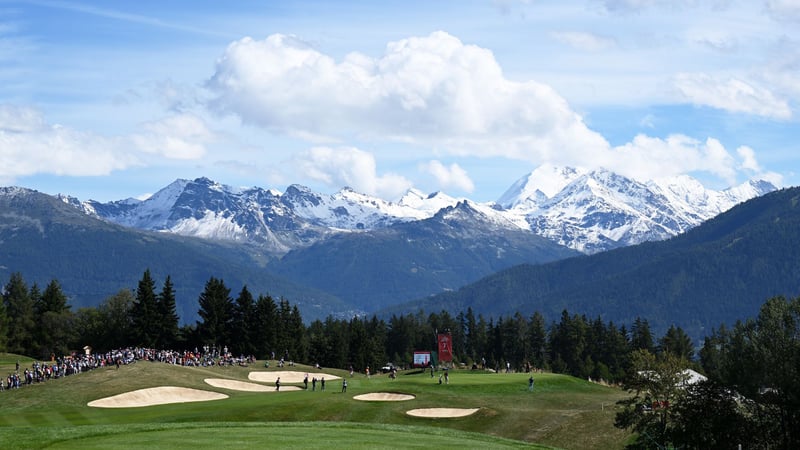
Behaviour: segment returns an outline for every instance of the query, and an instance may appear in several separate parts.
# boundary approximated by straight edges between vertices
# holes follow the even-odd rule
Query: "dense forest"
[[[158,284],[146,269],[134,290],[124,288],[95,307],[86,307],[73,311],[57,280],[52,280],[43,290],[36,284],[28,286],[20,273],[13,273],[3,288],[0,309],[0,350],[46,360],[91,346],[97,352],[134,346],[160,349],[227,348],[232,354],[266,359],[276,354],[297,362],[362,371],[391,362],[401,367],[410,365],[414,350],[436,350],[436,333],[445,331],[452,334],[455,367],[526,370],[530,367],[620,385],[633,395],[620,405],[616,426],[636,431],[638,438],[630,447],[730,448],[733,442],[748,448],[798,448],[800,444],[800,300],[775,297],[764,302],[758,317],[715,329],[698,347],[680,327],[672,325],[662,337],[653,337],[647,318],[637,318],[630,324],[618,324],[563,311],[559,320],[547,323],[541,314],[492,317],[476,316],[470,308],[453,316],[448,311],[394,315],[387,320],[376,317],[328,318],[305,324],[296,305],[261,294],[255,296],[244,285],[234,297],[222,279],[210,277],[198,299],[198,322],[180,327],[175,307],[175,289],[169,276]],[[689,368],[708,376],[705,382],[689,384]]]

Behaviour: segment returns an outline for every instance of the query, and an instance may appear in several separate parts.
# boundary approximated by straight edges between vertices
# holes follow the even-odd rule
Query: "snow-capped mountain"
[[[214,239],[220,239],[252,243],[272,254],[281,255],[293,249],[305,247],[336,233],[369,231],[427,219],[438,213],[455,214],[468,206],[499,229],[528,231],[584,253],[593,253],[613,248],[672,237],[689,229],[741,202],[777,189],[766,181],[753,181],[722,191],[707,190],[694,178],[685,176],[642,183],[602,169],[590,171],[573,168],[544,165],[519,179],[494,203],[480,203],[454,198],[440,192],[427,195],[417,190],[410,190],[396,203],[359,193],[347,187],[333,194],[321,194],[299,185],[291,185],[283,192],[258,188],[237,188],[220,184],[206,178],[175,181],[145,201],[130,199],[106,203],[62,197],[64,201],[105,220],[130,227]]]
[[[524,217],[531,231],[566,246],[589,254],[614,248],[673,237],[709,219],[739,203],[775,190],[775,186],[763,180],[753,181],[722,191],[708,190],[698,181],[688,176],[683,176],[642,183],[603,169],[588,171],[579,169],[542,166],[519,180],[501,197],[497,204],[508,214]]]

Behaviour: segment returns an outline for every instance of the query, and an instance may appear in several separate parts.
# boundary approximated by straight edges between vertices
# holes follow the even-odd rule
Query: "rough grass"
[[[561,375],[537,374],[534,393],[527,390],[528,374],[502,374],[452,370],[449,385],[441,385],[427,373],[401,372],[395,381],[383,375],[349,377],[346,371],[329,370],[325,372],[348,377],[348,393],[341,393],[341,382],[327,382],[326,391],[274,392],[243,392],[213,387],[202,381],[206,378],[226,378],[244,381],[251,370],[265,371],[262,361],[250,367],[183,367],[141,361],[128,366],[105,368],[0,393],[0,440],[3,448],[30,448],[34,447],[79,448],[180,448],[210,443],[221,448],[249,448],[266,446],[326,448],[343,443],[354,448],[440,445],[453,447],[454,441],[467,448],[506,447],[536,444],[568,449],[622,448],[630,435],[613,427],[615,401],[626,396],[624,391]],[[219,401],[118,409],[88,408],[88,401],[143,388],[168,385],[227,393],[231,398]],[[428,419],[405,415],[408,409],[431,407],[481,408],[475,415],[456,419]],[[416,395],[414,400],[399,402],[365,402],[352,399],[356,395],[371,392],[398,392]],[[18,356],[0,354],[0,377],[12,371]],[[30,367],[32,360],[19,357],[21,368]],[[287,369],[310,370],[306,365]]]

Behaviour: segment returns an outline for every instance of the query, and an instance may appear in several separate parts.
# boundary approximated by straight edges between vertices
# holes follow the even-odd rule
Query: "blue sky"
[[[496,200],[513,182],[542,164],[607,168],[641,180],[689,173],[716,190],[761,177],[783,186],[800,185],[800,122],[800,0],[624,0],[530,1],[244,2],[188,1],[158,2],[0,1],[0,183],[103,201],[146,196],[178,178],[208,177],[228,185],[284,189],[295,182],[325,193],[346,187],[394,201],[410,188],[485,201]]]

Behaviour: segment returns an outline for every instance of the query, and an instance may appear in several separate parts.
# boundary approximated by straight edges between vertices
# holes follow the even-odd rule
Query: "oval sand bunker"
[[[214,387],[231,390],[253,392],[276,392],[275,386],[271,386],[234,380],[226,379],[211,378],[203,380],[208,384]],[[280,392],[289,391],[297,391],[302,390],[300,387],[294,386],[281,386]]]
[[[269,372],[251,372],[248,374],[248,378],[253,381],[268,383],[274,383],[279,376],[282,383],[302,383],[307,372],[308,375],[308,382],[311,383],[313,377],[316,377],[318,382],[322,376],[328,381],[337,380],[341,378],[337,376],[330,374],[316,372],[284,371],[273,371]]]
[[[230,397],[228,395],[209,391],[188,388],[167,386],[142,389],[121,394],[92,401],[87,404],[91,407],[114,408],[140,407],[178,403],[218,400]]]
[[[433,418],[451,418],[464,417],[473,414],[479,410],[479,408],[471,408],[467,409],[457,408],[424,408],[420,409],[415,409],[407,411],[406,414],[416,417]]]
[[[240,381],[225,379],[210,378],[203,380],[208,384],[214,387],[239,391],[258,392],[275,391],[274,387],[259,384]]]
[[[368,401],[402,401],[413,400],[415,396],[407,394],[392,393],[384,392],[379,392],[375,393],[371,393],[358,395],[353,397],[355,400]]]

